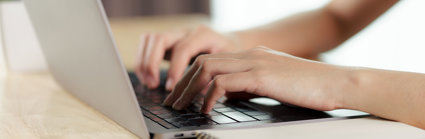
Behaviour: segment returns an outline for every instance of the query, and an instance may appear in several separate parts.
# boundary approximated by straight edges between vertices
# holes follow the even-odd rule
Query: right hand
[[[135,71],[137,77],[141,80],[142,84],[146,85],[150,88],[155,88],[159,86],[159,78],[160,64],[164,57],[166,52],[170,51],[170,66],[168,71],[168,75],[166,83],[166,90],[171,91],[179,80],[181,79],[185,70],[188,66],[191,59],[201,53],[213,53],[237,50],[237,45],[236,40],[232,39],[231,36],[227,36],[216,32],[205,26],[200,26],[198,27],[185,30],[173,31],[162,33],[146,33],[141,35],[140,45]]]
[[[193,99],[203,90],[207,90],[205,95],[201,112],[207,114],[212,110],[213,106],[219,98],[226,95],[236,93],[242,94],[239,96],[256,95],[272,98],[282,102],[307,108],[324,111],[342,108],[345,93],[340,93],[345,89],[347,84],[352,84],[351,69],[322,63],[297,57],[278,51],[264,47],[257,47],[245,51],[211,54],[199,56],[191,67],[174,89],[162,103],[166,106],[171,106],[177,110],[181,110],[190,105]]]

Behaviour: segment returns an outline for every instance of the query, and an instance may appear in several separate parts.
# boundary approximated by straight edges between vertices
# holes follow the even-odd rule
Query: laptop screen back
[[[24,0],[26,7],[47,62],[49,69],[57,81],[64,89],[98,110],[142,138],[147,138],[149,135],[126,72],[121,62],[115,46],[103,8],[100,0]]]

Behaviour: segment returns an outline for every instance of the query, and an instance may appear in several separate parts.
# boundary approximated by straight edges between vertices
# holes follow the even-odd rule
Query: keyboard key
[[[214,116],[221,115],[221,114],[215,111],[210,111],[208,114],[208,116]]]
[[[220,103],[216,103],[213,107],[214,108],[222,108],[226,107],[226,106]]]
[[[228,99],[225,97],[221,97],[221,98],[216,101],[222,103],[223,103]]]
[[[237,110],[238,111],[244,112],[251,111],[256,111],[255,109],[251,108],[240,102],[236,101],[237,102],[233,101],[231,102],[229,102],[229,107],[231,107]]]
[[[161,106],[157,106],[159,105],[155,106],[154,106],[147,108],[149,111],[154,111],[163,110],[165,109]]]
[[[165,121],[158,121],[159,124],[168,129],[171,129],[176,127],[171,124]]]
[[[156,111],[152,111],[150,112],[156,115],[160,115],[163,114],[172,113],[170,111],[166,110],[160,110]]]
[[[163,101],[160,99],[153,99],[152,102],[156,104],[161,104]]]
[[[200,117],[203,117],[203,115],[198,113],[190,113],[188,114],[183,114],[178,116],[181,118],[188,119]]]
[[[272,116],[268,115],[255,115],[257,116],[252,116],[255,118],[259,120],[269,120],[273,119]]]
[[[234,109],[227,107],[223,107],[225,108],[216,108],[212,109],[215,110],[215,111],[223,113],[223,112],[227,112],[236,111]]]
[[[194,125],[200,126],[201,125],[210,125],[215,124],[213,121],[207,118],[201,117],[197,118],[187,120]]]
[[[184,121],[188,120],[183,118],[178,117],[174,117],[174,118],[165,119],[165,121],[166,121],[173,124],[176,123],[183,121]]]
[[[157,116],[163,119],[167,119],[177,117],[173,114],[171,113],[167,113],[158,115]]]
[[[240,122],[250,121],[254,121],[257,120],[253,118],[240,112],[227,112],[223,113],[223,114],[236,120]]]
[[[162,121],[163,121],[163,120],[157,117],[151,117],[150,119],[157,122]]]
[[[187,108],[190,110],[194,112],[200,112],[200,110],[201,108],[197,106],[194,104],[195,105],[191,105]]]
[[[217,116],[211,116],[211,120],[215,121],[216,123],[223,124],[231,123],[235,123],[237,121],[234,121],[234,120],[227,117],[223,115],[219,115]]]
[[[174,125],[178,127],[184,127],[195,126],[197,126],[188,121],[180,121],[182,122],[171,123]]]
[[[267,112],[255,111],[246,111],[248,112],[243,112],[246,114],[252,116],[263,115],[267,115],[268,113]]]
[[[158,106],[158,105],[151,102],[139,101],[141,107],[145,109],[149,109],[151,107]]]
[[[149,118],[155,117],[155,115],[154,115],[149,112],[143,112],[143,115]]]
[[[179,115],[184,114],[195,113],[197,113],[190,110],[186,109],[178,111],[173,110],[175,111],[173,112]]]

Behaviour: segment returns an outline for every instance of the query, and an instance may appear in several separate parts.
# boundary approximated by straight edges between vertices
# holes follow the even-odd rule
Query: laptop
[[[29,15],[50,71],[58,83],[67,91],[127,129],[139,137],[144,138],[152,138],[158,135],[165,138],[181,138],[194,137],[197,130],[243,128],[273,126],[310,122],[343,119],[368,115],[364,113],[347,114],[342,116],[338,114],[307,109],[280,103],[274,100],[266,98],[258,98],[250,100],[229,100],[225,98],[219,99],[212,112],[208,114],[198,113],[204,96],[198,96],[189,107],[181,111],[176,111],[168,107],[163,107],[161,103],[169,92],[165,91],[163,82],[166,77],[166,71],[161,71],[161,77],[162,83],[158,89],[148,89],[140,84],[134,73],[126,71],[119,56],[104,9],[100,0],[24,0]]]

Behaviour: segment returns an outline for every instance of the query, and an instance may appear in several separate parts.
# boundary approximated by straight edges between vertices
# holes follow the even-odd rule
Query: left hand
[[[273,98],[279,101],[308,108],[319,110],[332,110],[340,107],[342,99],[342,95],[336,90],[340,86],[336,84],[346,82],[346,80],[337,80],[342,76],[346,75],[346,71],[339,67],[300,58],[264,47],[256,47],[256,48],[239,52],[203,55],[199,56],[189,70],[177,84],[173,91],[164,101],[164,105],[172,106],[175,109],[180,110],[188,106],[196,95],[204,89],[208,88],[201,111],[204,113],[208,113],[219,98],[227,94],[240,92]]]

